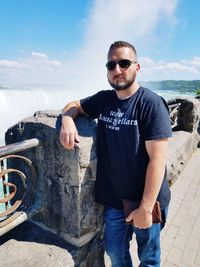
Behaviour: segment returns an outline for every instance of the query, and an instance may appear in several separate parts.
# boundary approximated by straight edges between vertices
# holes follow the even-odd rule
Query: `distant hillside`
[[[182,93],[187,92],[193,92],[195,93],[199,88],[200,90],[200,80],[193,80],[189,81],[183,80],[166,80],[164,81],[154,81],[140,82],[141,85],[145,87],[147,87],[152,90],[161,90],[178,91]]]

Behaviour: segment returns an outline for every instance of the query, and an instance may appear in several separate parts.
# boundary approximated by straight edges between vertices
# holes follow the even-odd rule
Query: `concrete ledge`
[[[186,164],[190,158],[192,154],[196,149],[198,145],[199,140],[199,136],[197,132],[190,133],[185,131],[176,131],[178,132],[173,132],[173,136],[169,141],[169,149],[167,162],[168,180],[170,184],[170,185],[174,183],[184,168]]]

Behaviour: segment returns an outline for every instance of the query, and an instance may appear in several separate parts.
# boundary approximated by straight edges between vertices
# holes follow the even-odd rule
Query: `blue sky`
[[[1,31],[0,38],[0,84],[9,83],[13,84],[22,83],[45,83],[66,84],[71,87],[80,87],[85,88],[89,86],[95,88],[108,86],[105,67],[107,50],[111,42],[118,40],[126,40],[134,44],[138,52],[141,70],[138,80],[158,80],[175,79],[188,80],[200,78],[200,18],[199,14],[200,6],[200,1],[196,0],[110,0],[77,0],[73,1],[61,0],[0,0],[0,27]]]

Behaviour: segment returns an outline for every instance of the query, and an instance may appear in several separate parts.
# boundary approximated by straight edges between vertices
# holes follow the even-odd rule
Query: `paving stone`
[[[166,237],[162,239],[161,242],[161,248],[167,251],[171,251],[170,250],[174,241],[170,236],[164,236]]]
[[[168,229],[166,233],[166,236],[167,234],[170,238],[174,239],[176,236],[179,230],[179,228],[177,227],[172,224],[171,224]]]
[[[200,265],[200,249],[198,253],[196,256],[195,260],[195,264]]]
[[[179,234],[186,236],[190,236],[192,231],[192,225],[188,225],[187,223],[184,223],[179,230]]]
[[[184,249],[186,246],[187,241],[187,237],[183,236],[179,234],[178,234],[173,244],[173,246],[180,249]]]
[[[177,215],[178,216],[175,216],[172,222],[173,225],[177,227],[181,227],[183,225],[185,218]]]
[[[200,240],[199,238],[190,236],[187,241],[186,248],[189,248],[195,251],[196,252],[197,252],[199,248]]]
[[[166,260],[162,266],[163,267],[178,267],[178,265],[167,261]]]
[[[163,249],[162,248],[161,255],[161,263],[165,261],[167,257],[168,253],[168,251],[167,251]]]
[[[196,255],[195,251],[191,250],[193,249],[186,248],[184,251],[182,259],[181,263],[182,262],[185,264],[187,264],[191,266],[192,267],[194,264],[195,259]]]
[[[198,226],[194,226],[192,230],[191,235],[200,239],[200,227]]]
[[[182,250],[178,248],[176,248],[172,246],[170,251],[166,259],[168,261],[171,263],[176,264],[178,266],[179,266],[179,262],[180,264],[182,258],[183,250]]]

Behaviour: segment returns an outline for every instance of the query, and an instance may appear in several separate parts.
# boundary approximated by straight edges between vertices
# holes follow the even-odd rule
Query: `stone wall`
[[[39,225],[50,230],[64,239],[70,244],[74,246],[74,250],[72,254],[76,255],[74,261],[76,266],[104,266],[103,261],[102,228],[103,230],[103,207],[94,201],[94,189],[96,170],[96,121],[83,117],[77,118],[76,123],[80,137],[80,146],[70,151],[63,148],[59,141],[60,117],[60,111],[48,111],[46,112],[36,112],[33,117],[27,118],[8,130],[6,134],[6,143],[9,144],[21,141],[35,137],[40,140],[42,146],[20,153],[32,160],[37,174],[37,182],[35,188],[29,187],[29,193],[35,194],[35,200],[39,206],[39,212],[32,219]],[[23,162],[18,160],[10,160],[7,165],[20,170],[24,170],[25,166]],[[13,176],[9,178],[17,181],[17,177]],[[93,262],[97,261],[95,265],[89,265],[91,261]]]
[[[173,133],[173,137],[169,139],[169,150],[167,163],[168,175],[168,180],[170,184],[174,183],[185,166],[190,158],[194,150],[199,146],[200,138],[199,124],[200,114],[200,101],[192,97],[183,98],[178,97],[167,102],[169,106],[175,106],[175,108],[171,110],[170,117],[171,117]]]

